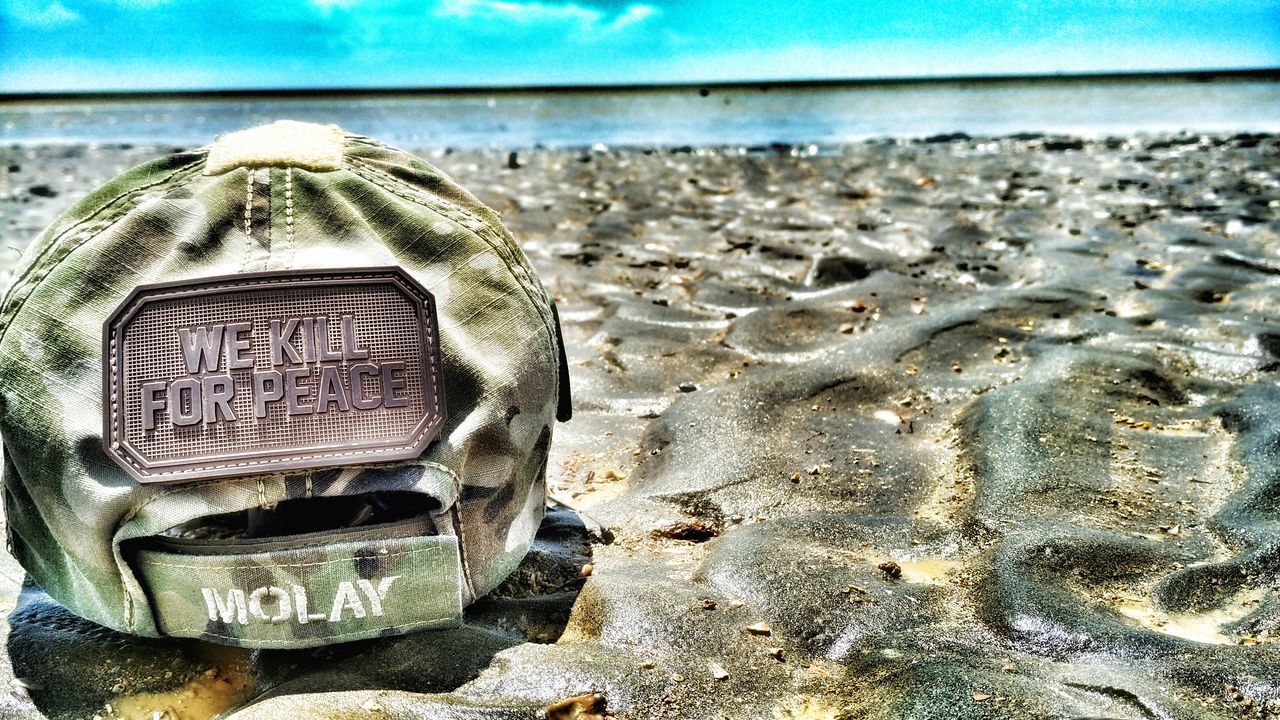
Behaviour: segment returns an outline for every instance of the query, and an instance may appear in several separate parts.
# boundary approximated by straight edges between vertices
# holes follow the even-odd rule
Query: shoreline
[[[535,152],[665,154],[708,154],[728,157],[782,155],[796,156],[837,155],[851,148],[864,145],[894,145],[898,146],[962,144],[1028,143],[1025,149],[1055,151],[1087,149],[1073,146],[1079,141],[1087,146],[1097,145],[1106,150],[1121,149],[1124,145],[1154,142],[1184,145],[1221,143],[1239,139],[1263,139],[1280,135],[1280,130],[1259,129],[1222,132],[1188,129],[1170,132],[1159,130],[1092,134],[1043,131],[1025,131],[996,134],[970,133],[959,130],[923,135],[878,135],[846,141],[829,142],[781,141],[765,143],[655,143],[613,144],[600,142],[577,145],[492,145],[480,147],[464,146],[419,146],[409,148],[411,152],[437,157],[462,152]],[[18,142],[0,143],[0,147],[12,151],[50,149],[64,149],[70,146],[107,150],[129,150],[145,146],[162,153],[169,143],[149,141],[91,141],[52,138]],[[1064,142],[1072,147],[1060,147]]]
[[[792,80],[758,80],[587,85],[507,85],[485,86],[232,88],[199,90],[171,89],[127,90],[0,91],[0,109],[7,103],[42,102],[101,102],[165,100],[309,99],[320,98],[400,98],[404,97],[639,93],[708,92],[853,89],[864,88],[944,86],[1009,86],[1094,84],[1101,83],[1150,83],[1280,81],[1280,68],[1229,68],[1225,69],[1041,74],[1004,74],[937,76],[898,76],[878,78],[819,78]]]
[[[925,137],[963,130],[973,136],[1001,136],[1029,132],[1097,137],[1187,132],[1280,132],[1280,81],[1251,78],[1205,82],[1192,80],[1131,78],[1114,83],[1062,82],[1046,79],[1029,84],[919,84],[846,87],[775,88],[765,93],[750,89],[637,90],[633,92],[515,93],[261,97],[145,97],[99,102],[91,99],[0,103],[0,144],[58,142],[203,144],[218,135],[280,118],[332,124],[402,147],[505,148],[606,146],[707,146],[812,143],[828,146],[879,138]]]

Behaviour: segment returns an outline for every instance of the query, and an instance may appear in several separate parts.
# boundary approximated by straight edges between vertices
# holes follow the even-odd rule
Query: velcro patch
[[[166,483],[415,458],[438,433],[445,417],[435,304],[432,294],[396,267],[344,271],[294,271],[247,274],[137,287],[107,320],[104,329],[104,448],[139,483]]]

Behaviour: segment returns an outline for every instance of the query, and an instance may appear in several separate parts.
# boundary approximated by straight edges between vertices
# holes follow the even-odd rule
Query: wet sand
[[[557,501],[527,562],[458,629],[307,651],[213,653],[200,643],[140,641],[94,627],[65,613],[34,588],[18,594],[22,572],[7,556],[0,564],[0,609],[7,611],[0,717],[202,717],[223,705],[236,720],[280,717],[533,718],[570,696],[551,717],[690,718],[1280,718],[1280,381],[1280,135],[1162,135],[1091,140],[1060,136],[882,141],[827,147],[420,152],[502,213],[558,301],[569,348],[577,415],[557,429],[547,481]],[[68,145],[0,149],[5,274],[34,233],[89,188],[166,148]],[[179,707],[178,698],[198,696],[204,710]]]

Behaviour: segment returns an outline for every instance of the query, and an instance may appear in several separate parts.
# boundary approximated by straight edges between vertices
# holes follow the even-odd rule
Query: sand
[[[1102,139],[1033,136],[886,141],[829,147],[419,151],[502,213],[560,304],[572,368],[576,418],[557,429],[548,477],[555,504],[525,565],[456,630],[305,651],[211,655],[200,643],[133,640],[83,623],[31,588],[16,597],[22,572],[8,559],[0,570],[0,607],[10,608],[2,681],[17,678],[0,704],[4,717],[60,717],[192,715],[172,704],[180,693],[223,694],[229,718],[320,717],[535,718],[557,701],[554,717],[687,718],[1223,718],[1280,716],[1280,524],[1280,177],[1280,137],[1175,135]],[[36,230],[94,185],[165,148],[72,145],[0,149],[5,273]]]

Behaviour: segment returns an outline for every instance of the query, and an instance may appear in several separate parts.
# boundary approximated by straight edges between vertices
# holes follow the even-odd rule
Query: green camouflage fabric
[[[0,308],[0,433],[3,438],[4,500],[10,550],[39,585],[73,612],[114,629],[146,636],[181,635],[252,647],[302,647],[455,622],[462,608],[500,583],[523,558],[545,510],[544,467],[557,413],[565,418],[564,369],[553,304],[524,255],[495,214],[441,172],[415,157],[361,136],[345,135],[341,168],[319,173],[295,167],[239,167],[217,175],[203,174],[208,149],[182,152],[136,167],[103,186],[61,216],[31,245]],[[102,450],[102,322],[136,285],[247,272],[398,265],[436,296],[447,416],[442,432],[417,460],[385,467],[356,466],[169,486],[134,483]],[[364,540],[293,551],[218,558],[216,567],[157,556],[127,557],[121,543],[146,538],[193,519],[309,497],[412,488],[442,501],[436,536],[416,539]],[[364,604],[365,618],[355,617],[355,601],[337,622],[296,623],[285,629],[267,621],[239,623],[238,588],[252,620],[264,612],[287,626],[279,592],[290,594],[301,578],[317,584],[309,589],[311,612],[332,614],[335,593]],[[202,588],[216,588],[223,608],[238,621],[212,620]],[[368,591],[378,592],[381,579],[396,576],[374,616]],[[258,589],[259,612],[250,612],[248,597]]]
[[[230,556],[188,556],[142,551],[135,563],[151,588],[161,630],[167,635],[238,644],[247,640],[255,647],[297,647],[315,642],[329,643],[398,634],[418,629],[457,626],[462,612],[462,575],[457,538],[451,535],[324,544],[311,550],[251,553]],[[197,577],[198,592],[191,593],[192,577]]]

